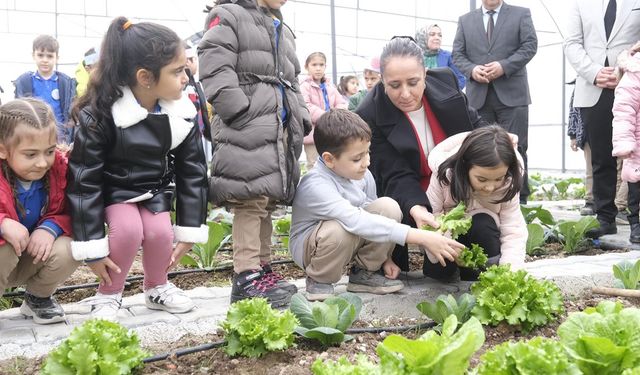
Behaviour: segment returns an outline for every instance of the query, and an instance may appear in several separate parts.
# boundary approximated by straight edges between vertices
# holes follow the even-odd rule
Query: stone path
[[[188,314],[174,314],[146,309],[142,294],[124,298],[119,320],[124,325],[135,330],[139,336],[143,345],[174,342],[186,334],[203,335],[217,332],[219,321],[224,320],[229,304],[230,287],[201,287],[186,291],[199,307]],[[576,256],[560,259],[548,259],[527,263],[526,269],[535,277],[553,279],[567,295],[579,295],[589,291],[592,286],[612,286],[611,266],[622,260],[634,260],[640,258],[640,247],[628,244],[628,226],[619,226],[619,234],[602,237],[601,247],[629,248],[634,250],[626,253],[608,253],[596,256]],[[70,333],[73,328],[88,318],[88,307],[78,303],[63,305],[67,315],[67,322],[50,325],[38,325],[21,315],[17,308],[0,312],[0,360],[19,356],[34,357],[46,354]],[[416,303],[426,300],[432,300],[441,294],[459,294],[469,290],[470,283],[464,282],[445,284],[423,277],[420,272],[410,272],[401,276],[407,286],[400,293],[384,296],[362,294],[363,304],[362,319],[384,319],[391,316],[419,318],[420,314],[415,308]],[[550,202],[548,207],[556,218],[573,219],[578,217],[578,212],[566,211],[573,202]],[[347,278],[343,277],[337,287],[338,292],[345,291]],[[304,279],[294,281],[300,290],[304,289]]]

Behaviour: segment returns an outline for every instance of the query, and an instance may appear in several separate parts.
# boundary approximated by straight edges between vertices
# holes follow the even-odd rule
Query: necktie
[[[493,33],[494,27],[494,20],[493,15],[496,13],[495,10],[491,10],[487,11],[487,13],[489,15],[489,19],[487,25],[487,37],[490,42]],[[614,1],[616,0],[612,0]]]
[[[608,41],[616,18],[616,13],[617,5],[616,0],[610,0],[607,7],[604,18],[604,22],[606,37]]]

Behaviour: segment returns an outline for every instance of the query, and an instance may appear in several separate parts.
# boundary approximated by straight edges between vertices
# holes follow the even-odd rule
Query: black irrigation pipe
[[[230,264],[229,265],[211,268],[205,268],[187,269],[169,272],[167,277],[172,278],[181,275],[206,272],[204,273],[227,271],[232,269],[234,265]],[[89,283],[74,285],[63,286],[58,288],[55,293],[72,291],[80,289],[96,288],[100,283],[95,282],[93,283]],[[23,291],[15,291],[2,294],[2,298],[18,297],[22,297],[25,292]],[[129,286],[133,282],[141,281],[145,277],[142,275],[128,277],[125,282],[125,286]],[[272,265],[290,264],[295,262],[291,259],[282,259],[271,262]]]
[[[189,347],[170,352],[160,354],[149,357],[143,359],[142,363],[149,363],[161,361],[171,358],[177,358],[186,355],[209,350],[221,347],[226,344],[226,340],[222,340],[191,347]],[[412,325],[381,327],[375,327],[353,328],[346,330],[345,334],[379,333],[386,332],[406,332],[410,331],[431,329],[436,326],[435,322],[431,321],[429,322]]]

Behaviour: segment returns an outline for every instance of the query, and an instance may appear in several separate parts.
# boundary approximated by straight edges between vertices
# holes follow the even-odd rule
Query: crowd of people
[[[537,52],[537,37],[529,9],[494,0],[483,0],[479,8],[461,16],[451,52],[441,49],[442,29],[435,23],[410,36],[393,37],[363,71],[365,88],[360,90],[357,75],[343,76],[336,87],[325,75],[327,59],[323,51],[312,52],[301,65],[296,55],[294,35],[282,18],[283,0],[219,0],[208,11],[204,36],[197,47],[183,41],[170,28],[149,22],[134,23],[121,16],[112,21],[99,48],[90,48],[77,68],[76,80],[55,70],[59,46],[54,38],[42,35],[33,41],[34,72],[23,73],[15,82],[16,99],[0,107],[0,258],[0,288],[27,285],[21,312],[42,324],[62,321],[65,314],[52,295],[55,290],[83,261],[101,280],[96,295],[85,300],[93,316],[117,321],[125,279],[141,247],[146,307],[180,314],[194,309],[194,301],[167,279],[167,273],[194,244],[207,241],[206,217],[209,203],[233,211],[233,272],[230,302],[263,296],[275,307],[287,305],[298,289],[271,268],[272,215],[278,204],[293,206],[289,248],[294,262],[306,272],[306,297],[311,300],[323,300],[334,294],[334,285],[349,268],[348,291],[387,294],[403,289],[400,273],[409,269],[408,244],[424,250],[423,275],[440,280],[476,280],[479,271],[458,265],[462,249],[479,243],[491,264],[509,264],[514,270],[524,266],[527,229],[519,207],[528,200],[527,167],[529,90],[526,66]],[[572,145],[589,151],[593,188],[588,202],[601,225],[589,233],[593,238],[616,232],[616,157],[622,160],[619,174],[627,189],[631,242],[640,242],[640,154],[636,153],[640,102],[640,63],[633,54],[640,36],[640,14],[631,11],[634,1],[575,0],[564,51],[577,72],[570,135],[577,140]],[[472,221],[471,230],[456,239],[422,227],[439,227],[434,215],[444,214],[463,202]],[[304,149],[308,172],[301,178],[299,159]]]

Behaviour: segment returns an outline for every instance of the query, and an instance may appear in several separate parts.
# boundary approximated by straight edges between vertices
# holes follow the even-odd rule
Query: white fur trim
[[[625,71],[636,72],[640,72],[640,57],[637,53],[632,56],[630,55],[628,50],[625,50],[619,54],[616,61],[616,65],[621,69]]]
[[[179,242],[198,243],[206,243],[208,240],[208,235],[209,227],[206,225],[202,225],[199,227],[187,227],[174,225],[174,230],[175,240]]]
[[[100,239],[85,241],[71,241],[71,247],[72,255],[75,260],[80,261],[87,259],[103,258],[109,255],[108,237],[106,236]]]
[[[168,116],[171,130],[171,149],[175,148],[186,138],[194,124],[190,120],[194,118],[197,114],[195,107],[183,90],[181,99],[173,101],[159,100],[160,112]],[[114,103],[111,110],[115,125],[118,127],[125,128],[132,126],[147,118],[149,114],[147,110],[141,107],[129,87],[120,87],[124,95]]]

